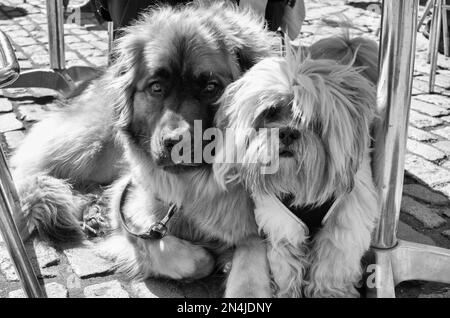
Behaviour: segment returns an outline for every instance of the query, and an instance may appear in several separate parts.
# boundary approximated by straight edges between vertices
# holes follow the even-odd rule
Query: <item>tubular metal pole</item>
[[[13,219],[13,213],[20,213],[20,205],[16,191],[6,161],[3,151],[0,145],[0,229],[10,256],[20,279],[26,295],[31,298],[44,298],[45,296],[32,266],[30,262],[17,228]]]
[[[380,196],[381,208],[381,214],[378,226],[374,233],[373,246],[382,249],[392,248],[397,244],[396,234],[399,216],[403,186],[405,149],[406,145],[413,72],[418,5],[418,0],[384,0],[383,4],[382,31],[380,43],[379,78],[377,96],[377,105],[381,118],[375,129],[375,145],[373,165],[374,176]]]
[[[48,33],[49,40],[50,68],[54,69],[59,70],[65,69],[65,59],[64,36],[64,26],[63,22],[64,12],[64,8],[62,0],[47,0],[46,4],[47,4]]]
[[[433,11],[433,16],[430,33],[430,44],[429,48],[430,62],[431,67],[430,68],[429,90],[430,94],[434,92],[435,81],[437,65],[438,54],[438,50],[440,39],[442,19],[442,0],[435,0]]]

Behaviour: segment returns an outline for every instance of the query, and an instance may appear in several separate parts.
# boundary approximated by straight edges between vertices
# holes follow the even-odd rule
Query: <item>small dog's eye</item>
[[[161,94],[162,92],[162,87],[160,83],[158,82],[154,82],[149,85],[151,93],[156,94]]]
[[[275,120],[277,118],[279,111],[279,109],[275,107],[272,107],[267,109],[263,112],[262,117],[266,120]]]

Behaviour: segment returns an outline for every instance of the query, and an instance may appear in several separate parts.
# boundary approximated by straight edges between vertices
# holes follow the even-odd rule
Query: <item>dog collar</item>
[[[120,199],[119,212],[121,223],[123,228],[131,235],[138,238],[144,239],[157,240],[162,239],[166,235],[167,231],[167,227],[166,225],[171,218],[174,214],[176,212],[177,208],[175,204],[171,204],[169,208],[167,213],[163,219],[152,224],[150,226],[147,230],[141,233],[137,233],[131,230],[128,226],[123,212],[123,208],[125,201],[127,197],[132,184],[131,179],[127,184],[123,191]]]

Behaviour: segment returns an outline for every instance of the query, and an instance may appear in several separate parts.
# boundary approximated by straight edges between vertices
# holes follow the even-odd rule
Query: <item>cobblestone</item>
[[[19,129],[23,129],[23,123],[17,119],[14,113],[9,113],[5,114],[1,114],[0,117],[0,132],[2,133]]]
[[[61,285],[62,284],[52,282],[52,283],[45,284],[44,289],[46,294],[48,298],[67,298],[68,296],[68,291],[65,286]],[[18,289],[20,290],[16,290],[9,293],[9,298],[25,298],[25,294],[22,289]]]
[[[437,136],[423,130],[416,128],[412,126],[409,126],[408,129],[408,137],[415,140],[425,142],[430,142],[435,141],[439,138]]]
[[[19,106],[17,112],[20,117],[18,117],[22,120],[27,121],[38,121],[42,120],[45,116],[47,111],[43,110],[43,109],[41,105],[32,104],[32,105]]]
[[[104,275],[112,271],[112,264],[108,262],[99,256],[95,254],[94,249],[87,247],[81,247],[77,248],[68,249],[64,250],[64,254],[67,256],[68,260],[74,271],[80,278],[87,278],[91,277]]]
[[[439,193],[433,191],[426,187],[422,185],[416,184],[406,184],[403,188],[403,193],[427,203],[437,205],[446,205],[450,204],[450,200],[445,196]]]
[[[442,232],[442,235],[449,239],[450,239],[450,230],[446,230]]]
[[[409,139],[407,143],[407,150],[424,158],[430,161],[436,161],[444,159],[446,156],[446,154],[440,150],[429,145]]]
[[[450,109],[450,104],[449,99],[448,97],[436,94],[422,94],[424,95],[419,95],[414,98],[420,100],[448,109]],[[446,75],[449,82],[450,82],[450,74]]]
[[[450,182],[450,171],[433,164],[426,160],[411,154],[407,154],[405,161],[405,168],[407,172],[416,178],[430,186],[434,186],[440,184],[444,184]]]
[[[401,211],[414,217],[420,222],[427,228],[436,228],[441,226],[445,224],[446,220],[441,217],[436,213],[424,205],[407,196],[403,196],[402,201],[401,207]]]
[[[450,114],[450,110],[430,103],[416,98],[418,98],[419,97],[414,97],[411,102],[411,109],[413,109],[421,113],[431,116],[438,116],[436,117],[448,115]]]
[[[89,298],[129,298],[128,292],[124,290],[119,282],[116,279],[115,281],[105,282],[106,283],[97,284],[89,286],[84,289],[84,295]]]
[[[442,140],[444,141],[439,141],[435,143],[432,145],[441,150],[448,155],[450,155],[450,141],[448,140]]]
[[[0,112],[9,112],[13,110],[12,104],[8,99],[4,98],[0,98]]]
[[[14,150],[15,149],[19,146],[25,135],[22,131],[11,131],[3,134],[4,137],[7,145],[10,150]]]
[[[404,222],[400,221],[398,227],[398,237],[401,239],[427,245],[435,245],[435,242],[429,237],[415,230],[410,226]]]
[[[449,126],[435,130],[432,132],[443,137],[446,139],[450,139],[450,126]]]
[[[419,113],[411,109],[410,114],[410,123],[416,127],[418,128],[422,128],[435,127],[440,125],[444,123],[441,119],[422,114]]]

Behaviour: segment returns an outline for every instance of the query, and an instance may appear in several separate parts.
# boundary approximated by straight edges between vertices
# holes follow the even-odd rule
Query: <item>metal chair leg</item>
[[[17,215],[21,211],[20,203],[7,163],[3,150],[0,145],[0,230],[3,236],[9,254],[19,276],[24,290],[28,297],[46,297],[40,285],[31,263],[30,262],[25,249],[18,230],[14,222],[13,215]],[[14,51],[8,39],[4,33],[0,31],[0,88],[18,78],[19,68]]]
[[[376,285],[367,295],[377,297],[395,297],[395,286],[402,281],[415,279],[446,283],[450,283],[450,250],[420,244],[397,240],[396,234],[402,196],[404,163],[412,83],[418,0],[399,0],[395,1],[385,0],[383,4],[382,32],[380,44],[380,77],[378,85],[378,106],[382,119],[375,129],[375,143],[373,169],[376,182],[380,194],[381,208],[381,216],[373,237],[372,250],[375,254],[376,270]]]
[[[419,32],[421,27],[423,24],[427,16],[430,11],[432,6],[433,6],[434,0],[428,0],[426,4],[426,6],[423,14],[418,24],[417,28],[417,32]]]
[[[436,75],[438,54],[438,50],[440,35],[442,20],[442,0],[435,0],[434,4],[432,24],[431,23],[430,38],[429,56],[430,68],[429,91],[429,93],[434,93],[435,79]]]
[[[449,26],[448,24],[447,13],[450,9],[450,5],[443,4],[442,7],[442,25],[443,35],[444,51],[444,55],[448,57],[449,55],[450,57],[450,39],[448,30]]]

